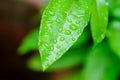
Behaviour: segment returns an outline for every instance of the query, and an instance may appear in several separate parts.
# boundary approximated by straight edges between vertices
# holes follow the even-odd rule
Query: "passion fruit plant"
[[[40,55],[34,56],[28,61],[28,67],[31,69],[37,70],[41,70],[41,67],[44,72],[47,68],[47,71],[51,70],[55,70],[72,67],[80,64],[83,65],[83,70],[78,73],[77,74],[77,75],[65,78],[65,80],[117,80],[120,70],[120,1],[118,0],[107,0],[109,1],[103,0],[50,0],[48,5],[45,9],[43,13],[40,28],[35,30],[26,37],[23,41],[21,45],[18,50],[20,54],[24,54],[31,50],[35,50],[39,49]]]

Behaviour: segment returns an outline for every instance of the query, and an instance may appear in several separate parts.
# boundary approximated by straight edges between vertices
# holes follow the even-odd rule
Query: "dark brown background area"
[[[22,0],[0,0],[0,80],[49,80],[49,76],[48,75],[49,73],[38,72],[34,72],[27,69],[25,61],[31,56],[29,55],[33,53],[31,52],[30,54],[23,56],[18,56],[16,51],[20,44],[22,40],[30,31],[38,26],[39,26],[39,21],[40,17],[39,16],[38,20],[33,19],[36,14],[37,16],[38,12],[39,12],[37,7],[25,1],[22,2]]]
[[[43,11],[39,10],[44,8],[46,3],[42,3],[42,1],[40,0],[0,0],[0,80],[59,80],[60,78],[61,77],[69,73],[71,73],[71,69],[70,71],[69,69],[52,72],[37,72],[29,70],[26,66],[26,60],[30,58],[32,55],[36,53],[37,52],[29,52],[28,54],[21,56],[20,57],[17,53],[17,50],[20,45],[21,42],[28,33],[37,27],[41,26],[40,25],[41,15],[40,11],[41,12]]]

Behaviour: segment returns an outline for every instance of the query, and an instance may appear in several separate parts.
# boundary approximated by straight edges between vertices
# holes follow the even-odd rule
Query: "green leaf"
[[[106,43],[102,43],[102,44],[93,49],[92,50],[88,56],[84,72],[84,79],[82,80],[116,80],[118,76],[119,72],[119,69],[120,65],[118,57],[111,52]]]
[[[89,50],[89,47],[88,46],[84,47],[82,47],[84,46],[80,47],[68,50],[63,56],[47,69],[47,71],[54,71],[63,69],[73,67],[78,65],[83,62],[84,58],[85,60],[86,55]],[[38,55],[34,55],[36,56],[32,56],[29,60],[28,58],[27,64],[28,68],[34,71],[41,71],[42,70],[41,65],[40,56]]]
[[[106,29],[108,22],[108,7],[107,6],[108,2],[107,4],[105,0],[92,0],[91,5],[91,26],[92,36],[95,44],[98,43],[99,43],[104,39],[106,31]]]
[[[86,0],[51,0],[49,3],[49,4],[45,10],[42,17],[40,32],[39,39],[39,48],[41,55],[42,64],[43,70],[44,70],[50,66],[50,65],[61,57],[76,41],[82,33],[85,27],[87,26],[89,19],[90,16],[89,11],[88,1]]]
[[[67,68],[65,69],[76,66],[83,62],[83,61],[86,57],[87,53],[89,49],[89,47],[87,46],[83,47],[85,46],[81,46],[79,47],[74,49],[70,49],[58,60],[54,63],[52,63],[54,64],[50,66],[47,70],[50,71],[52,71],[55,70],[53,71],[63,69]]]
[[[107,34],[107,37],[109,41],[111,49],[119,56],[120,59],[120,21],[112,21],[110,24]]]
[[[27,65],[28,69],[32,70],[33,71],[42,71],[42,67],[40,57],[39,53],[38,55],[32,55],[32,57],[30,57],[27,61]]]
[[[23,40],[19,48],[18,47],[18,51],[19,55],[23,55],[32,50],[37,50],[38,48],[38,39],[39,33],[39,29],[38,28],[34,30],[27,35]]]
[[[120,13],[119,15],[120,11],[120,0],[109,0],[109,12],[110,16],[114,17],[118,19],[120,19]]]

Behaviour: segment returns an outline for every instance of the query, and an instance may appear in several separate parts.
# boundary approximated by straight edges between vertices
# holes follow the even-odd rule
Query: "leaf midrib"
[[[61,28],[62,27],[63,27],[67,19],[67,18],[70,14],[70,12],[75,2],[75,0],[73,0],[71,5],[70,6],[70,7],[67,12],[64,20],[63,21]]]

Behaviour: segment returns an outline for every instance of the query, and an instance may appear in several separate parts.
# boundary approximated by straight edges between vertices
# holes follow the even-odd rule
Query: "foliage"
[[[20,47],[19,50],[20,53],[24,54],[31,50],[34,50],[39,49],[41,58],[41,61],[39,55],[36,55],[31,58],[27,61],[28,63],[28,67],[32,70],[39,71],[43,70],[52,71],[68,68],[76,66],[80,64],[84,66],[82,70],[74,74],[74,76],[68,75],[68,77],[60,79],[61,80],[65,79],[66,80],[116,80],[119,75],[120,69],[120,62],[119,64],[120,58],[120,13],[119,15],[120,9],[120,1],[118,0],[108,0],[108,2],[105,0],[50,0],[49,4],[48,5],[44,11],[43,14],[41,22],[40,31],[37,29],[30,34],[28,36],[23,42]],[[110,15],[107,14],[109,13]]]
[[[19,55],[23,55],[32,50],[37,50],[38,48],[38,42],[37,44],[38,40],[38,38],[39,34],[38,36],[39,30],[40,29],[37,29],[33,30],[30,34],[29,32],[29,36],[28,34],[24,40],[23,40],[21,45],[18,49]],[[32,44],[31,45],[31,43],[32,43]]]

